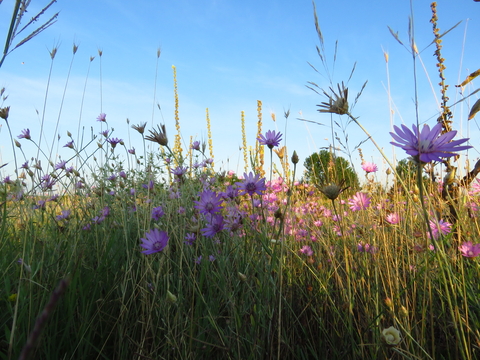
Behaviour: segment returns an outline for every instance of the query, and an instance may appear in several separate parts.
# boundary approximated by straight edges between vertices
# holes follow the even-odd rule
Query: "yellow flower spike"
[[[181,158],[182,149],[181,146],[181,138],[179,118],[179,112],[178,110],[179,106],[178,93],[176,73],[176,66],[172,65],[174,81],[174,86],[175,108],[175,125],[177,132],[176,136],[175,134],[175,139],[174,146],[173,150],[176,156],[174,157],[175,165],[178,166],[178,161],[177,159]]]
[[[246,136],[245,123],[245,116],[244,111],[241,111],[241,125],[242,137],[242,141],[244,157],[245,169],[245,173],[247,173],[248,167],[248,163],[247,144]]]
[[[211,126],[210,124],[209,111],[207,107],[206,112],[206,116],[208,135],[208,140],[209,150],[210,156],[212,160],[214,159],[213,148],[213,144],[211,132]],[[212,168],[214,164],[212,161]]]
[[[264,175],[264,168],[263,170],[264,162],[264,146],[260,146],[257,140],[256,145],[256,152],[258,155],[257,162],[259,170],[260,176],[263,177]],[[262,102],[259,100],[257,100],[257,114],[258,118],[257,129],[257,137],[255,138],[258,138],[262,132]]]
[[[17,298],[17,294],[15,293],[11,294],[8,298],[8,301],[11,302],[16,302]]]

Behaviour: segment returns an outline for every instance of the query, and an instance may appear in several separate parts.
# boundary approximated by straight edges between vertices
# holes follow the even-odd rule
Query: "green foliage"
[[[333,183],[337,183],[343,179],[345,180],[345,184],[354,189],[359,187],[359,183],[357,175],[352,168],[349,162],[345,158],[338,156],[327,150],[322,150],[319,152],[311,155],[305,159],[304,166],[306,170],[305,175],[306,181],[315,185],[324,186]]]

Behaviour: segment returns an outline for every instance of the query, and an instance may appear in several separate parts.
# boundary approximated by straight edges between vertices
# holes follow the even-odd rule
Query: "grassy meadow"
[[[119,134],[130,129],[110,129],[107,113],[89,121],[96,135],[88,141],[72,129],[62,151],[70,155],[66,161],[51,155],[39,141],[44,136],[26,129],[9,137],[14,155],[15,173],[1,177],[0,191],[0,359],[404,359],[480,359],[480,298],[479,235],[480,181],[475,180],[480,168],[466,169],[466,177],[456,176],[455,169],[462,166],[451,153],[461,149],[454,138],[446,95],[438,121],[431,121],[431,134],[413,130],[408,146],[420,143],[420,148],[405,150],[414,158],[412,171],[401,172],[393,162],[386,174],[376,177],[377,165],[363,161],[359,187],[343,185],[343,176],[328,163],[329,181],[315,185],[305,181],[298,169],[301,159],[281,141],[287,136],[263,127],[261,101],[258,105],[257,140],[248,145],[242,113],[244,174],[214,170],[215,152],[207,114],[208,140],[202,144],[183,132],[177,110],[173,122],[149,128],[145,123],[128,125],[142,141],[143,149],[128,148]],[[345,116],[368,135],[367,131],[349,111],[348,92],[343,84],[323,93],[319,111],[330,117]],[[6,94],[2,90],[1,120],[10,132]],[[36,145],[36,154],[25,154],[22,147],[27,141]],[[441,64],[441,34],[433,32]],[[443,167],[451,174],[442,179],[435,175]],[[436,123],[449,138],[433,131]],[[175,108],[180,107],[175,85]],[[445,83],[439,87],[445,95]],[[155,151],[146,150],[153,143]],[[427,141],[432,147],[421,147]]]

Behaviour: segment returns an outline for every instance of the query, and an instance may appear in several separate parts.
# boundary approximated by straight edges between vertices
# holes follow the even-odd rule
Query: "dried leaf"
[[[456,85],[456,87],[462,87],[469,83],[471,81],[475,78],[480,75],[480,69],[478,69],[478,70],[474,72],[467,76],[467,77],[460,85]]]
[[[476,113],[480,111],[480,99],[478,99],[473,106],[469,114],[468,120],[469,120],[473,119],[476,114]]]

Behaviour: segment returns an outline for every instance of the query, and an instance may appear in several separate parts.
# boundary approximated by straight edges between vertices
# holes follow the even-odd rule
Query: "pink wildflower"
[[[363,162],[362,165],[362,169],[368,173],[374,172],[378,171],[378,168],[376,164],[369,162]]]
[[[356,211],[363,210],[369,207],[371,199],[366,193],[358,192],[352,197],[354,198],[350,199],[349,198],[349,203],[351,211]]]
[[[458,247],[462,254],[462,256],[471,258],[476,257],[480,255],[480,244],[474,244],[470,241],[466,242],[463,242],[461,246]]]

